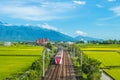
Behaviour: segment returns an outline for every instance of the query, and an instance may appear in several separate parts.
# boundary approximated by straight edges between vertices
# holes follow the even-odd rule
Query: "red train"
[[[55,57],[55,64],[62,64],[63,52],[63,48],[58,48],[58,51]]]

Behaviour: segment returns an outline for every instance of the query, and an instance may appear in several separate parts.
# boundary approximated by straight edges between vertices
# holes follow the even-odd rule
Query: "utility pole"
[[[73,53],[73,48],[71,44],[71,56]]]
[[[44,79],[45,72],[44,68],[45,62],[44,58],[45,60],[44,54],[45,56],[45,49],[46,51],[45,47],[42,53],[42,57],[43,65],[43,77]]]
[[[72,44],[71,47],[71,53],[73,51],[72,48]]]
[[[74,47],[74,58],[75,56],[75,52],[76,52]]]
[[[81,56],[80,61],[81,66],[80,67],[80,78],[82,78],[82,53],[81,51],[80,56]]]

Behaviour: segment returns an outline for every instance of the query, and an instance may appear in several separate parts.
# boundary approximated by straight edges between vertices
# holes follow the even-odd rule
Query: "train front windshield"
[[[56,59],[61,59],[61,57],[56,57]]]

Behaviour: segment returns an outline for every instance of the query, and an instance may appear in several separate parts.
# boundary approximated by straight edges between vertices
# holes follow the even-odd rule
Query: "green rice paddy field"
[[[42,52],[43,48],[39,46],[27,46],[23,45],[25,46],[21,46],[13,47],[15,46],[9,47],[0,46],[0,80],[4,80],[3,79],[10,76],[11,75],[20,73],[28,69],[31,65],[33,61],[37,60],[40,56]]]
[[[109,45],[102,45],[88,44],[83,44],[78,46],[81,48],[79,49],[83,50],[83,54],[84,53],[90,57],[91,58],[96,59],[101,62],[102,62],[101,68],[103,68],[105,72],[106,72],[116,80],[120,80],[120,45],[115,44]]]

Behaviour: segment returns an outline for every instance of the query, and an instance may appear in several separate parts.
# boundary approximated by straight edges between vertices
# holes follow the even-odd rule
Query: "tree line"
[[[100,44],[120,44],[120,40],[110,40],[112,39],[108,40],[99,41],[95,40],[89,41],[87,43]],[[75,43],[86,43],[83,41],[78,41]]]

